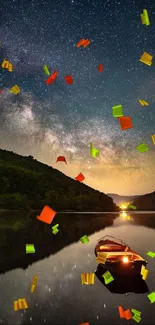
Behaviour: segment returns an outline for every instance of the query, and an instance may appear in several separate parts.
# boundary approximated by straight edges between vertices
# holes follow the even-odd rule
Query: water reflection
[[[149,301],[147,297],[147,289],[137,295],[133,291],[128,289],[126,294],[119,294],[120,287],[116,286],[107,288],[96,276],[94,285],[89,286],[81,285],[80,277],[81,273],[90,273],[95,271],[97,267],[94,249],[98,239],[106,235],[109,235],[120,238],[146,259],[146,253],[150,250],[154,250],[155,226],[155,215],[149,215],[139,216],[131,213],[133,221],[123,220],[119,216],[110,223],[111,216],[97,216],[93,219],[84,219],[81,215],[81,219],[71,222],[62,223],[58,222],[62,228],[62,234],[57,238],[57,234],[52,241],[46,241],[47,233],[46,227],[43,227],[45,234],[41,236],[40,232],[29,228],[31,238],[39,237],[40,243],[37,247],[40,251],[41,260],[35,262],[24,270],[19,268],[0,275],[0,288],[1,296],[0,315],[2,324],[57,324],[76,325],[85,322],[90,322],[90,325],[105,324],[125,324],[126,320],[120,320],[118,312],[118,306],[121,305],[125,309],[134,308],[142,312],[142,324],[154,324],[154,307]],[[148,257],[148,268],[150,272],[146,282],[150,292],[155,291],[155,260]],[[23,297],[25,297],[29,305],[29,309],[25,311],[13,312],[13,301]],[[36,274],[38,277],[38,283],[35,293],[31,294],[30,290],[32,279]],[[77,240],[85,233],[89,236],[89,243],[84,245]],[[53,254],[43,259],[47,246],[50,253],[50,247]],[[28,237],[22,233],[23,237],[19,238],[22,245]],[[135,324],[134,320],[130,320],[130,324]],[[30,257],[24,255],[25,260]],[[121,291],[125,291],[123,286]],[[138,283],[135,287],[139,288]],[[122,281],[120,277],[120,286]],[[10,245],[10,253],[12,249]],[[3,253],[3,261],[5,262]]]

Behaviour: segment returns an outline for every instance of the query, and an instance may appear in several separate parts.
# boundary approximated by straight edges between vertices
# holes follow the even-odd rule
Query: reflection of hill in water
[[[113,221],[118,215],[104,215],[100,216],[84,215],[63,215],[57,214],[51,226],[36,220],[37,213],[35,212],[28,215],[18,211],[19,217],[16,212],[11,211],[8,216],[8,212],[0,213],[0,218],[1,222],[0,227],[0,253],[1,257],[0,266],[0,273],[4,273],[7,271],[17,268],[27,268],[28,266],[36,261],[43,259],[51,255],[56,253],[65,247],[79,241],[80,237],[84,235],[90,235],[97,231],[99,231],[107,226],[112,226]],[[36,254],[25,254],[25,244],[35,244]],[[60,231],[55,235],[53,235],[51,227],[57,223],[59,223],[59,227]]]
[[[155,212],[154,214],[150,214],[146,215],[148,214],[146,213],[142,214],[134,214],[136,215],[132,214],[134,215],[131,214],[133,218],[133,219],[136,223],[136,225],[142,226],[146,226],[144,227],[155,229]]]

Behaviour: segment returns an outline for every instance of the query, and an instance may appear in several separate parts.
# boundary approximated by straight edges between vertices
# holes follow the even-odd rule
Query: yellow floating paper
[[[147,26],[151,25],[150,24],[150,22],[148,12],[146,9],[143,9],[143,13],[139,16],[141,16],[141,20],[143,25],[145,24]]]
[[[9,72],[12,72],[12,64],[8,61],[5,59],[4,59],[1,65],[2,68],[8,69]]]
[[[20,92],[20,88],[16,85],[14,86],[10,89],[10,92],[14,92],[12,93],[17,94]]]
[[[146,280],[147,276],[148,276],[149,270],[146,269],[144,265],[142,265],[141,270],[142,279],[145,280]]]
[[[31,292],[32,294],[35,290],[37,285],[38,276],[34,276],[31,286]]]
[[[89,285],[90,284],[94,284],[95,274],[93,273],[82,273],[81,276],[81,280],[82,286],[84,284]]]
[[[21,298],[23,299],[19,299],[16,301],[14,301],[14,310],[17,311],[23,309],[27,309],[28,307],[28,306],[27,302],[25,298]]]
[[[146,52],[144,52],[140,59],[140,62],[147,64],[149,66],[153,65],[152,64],[152,61],[153,57],[149,54]]]
[[[96,261],[98,263],[105,264],[107,258],[107,254],[100,252],[99,252],[97,256]]]
[[[155,134],[151,136],[154,146],[155,144]]]
[[[149,106],[149,103],[143,100],[140,99],[138,100],[141,105],[144,106]]]

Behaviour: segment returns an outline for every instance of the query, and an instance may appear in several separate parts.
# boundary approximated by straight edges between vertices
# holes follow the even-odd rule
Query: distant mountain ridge
[[[113,194],[113,193],[111,194],[106,194],[109,196],[113,199],[114,203],[119,206],[123,203],[130,202],[132,202],[136,199],[140,197],[141,197],[141,195],[129,196],[122,196],[117,194]]]
[[[136,207],[136,210],[139,211],[155,211],[155,190],[154,192],[143,195],[137,198],[133,201],[133,203]]]

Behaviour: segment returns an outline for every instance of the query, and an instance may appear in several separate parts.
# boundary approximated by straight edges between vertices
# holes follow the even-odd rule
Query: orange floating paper
[[[90,43],[90,41],[88,39],[84,40],[86,39],[81,39],[76,45],[77,49],[78,48],[81,46],[85,47],[89,45]]]
[[[56,213],[53,209],[46,205],[43,209],[40,215],[41,216],[37,216],[37,219],[48,224],[52,224],[51,223],[54,218],[56,214]]]
[[[103,64],[100,64],[98,67],[98,71],[101,73],[103,70]]]
[[[66,84],[73,84],[73,79],[71,75],[67,76],[64,77],[64,78],[66,82]]]
[[[80,182],[82,182],[85,178],[83,174],[81,173],[76,177],[75,178],[76,180]]]
[[[21,298],[23,299],[19,299],[16,301],[14,301],[14,310],[17,311],[23,309],[27,309],[28,307],[28,306],[27,302],[25,298]]]
[[[63,156],[58,156],[57,159],[56,163],[57,162],[61,161],[59,162],[65,162],[67,164],[66,158]]]
[[[105,264],[107,258],[107,254],[103,253],[104,252],[99,252],[96,258],[96,262],[98,263]]]
[[[141,105],[144,106],[149,106],[149,103],[143,100],[140,99],[138,100]]]
[[[131,117],[130,117],[122,116],[124,117],[120,117],[118,118],[120,122],[121,129],[124,130],[128,129],[133,127],[132,122],[132,121]]]
[[[1,65],[2,68],[8,69],[9,72],[12,72],[12,64],[8,61],[5,59],[4,59]]]
[[[129,309],[125,311],[122,306],[119,306],[118,309],[120,316],[120,318],[125,318],[126,320],[130,320],[132,318],[132,314],[130,310],[131,309]]]
[[[90,323],[86,322],[87,323],[82,323],[78,325],[90,325]]]
[[[37,285],[38,276],[34,276],[31,286],[31,292],[32,294],[35,290]]]
[[[54,71],[52,75],[46,80],[46,84],[48,84],[48,85],[53,83],[57,77],[58,76],[58,72],[56,71]]]
[[[155,144],[155,134],[151,136],[154,146]]]

